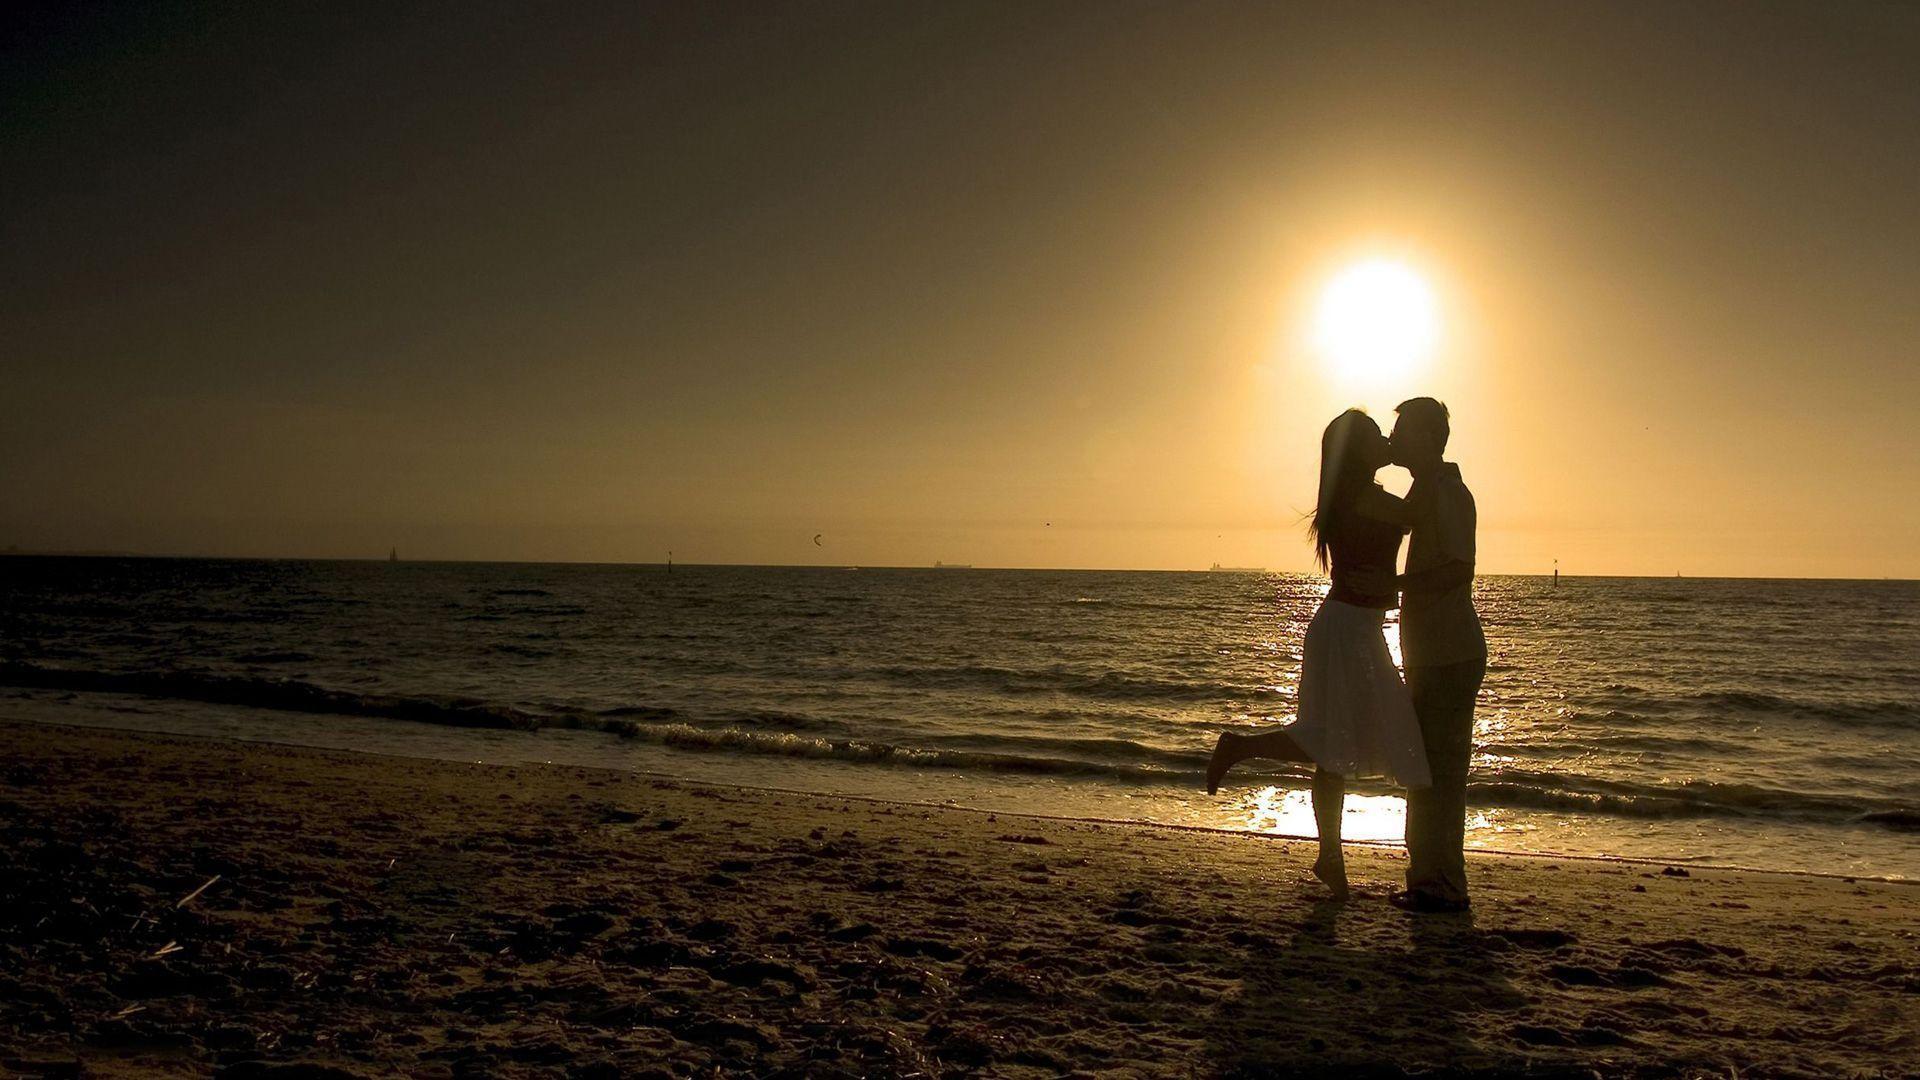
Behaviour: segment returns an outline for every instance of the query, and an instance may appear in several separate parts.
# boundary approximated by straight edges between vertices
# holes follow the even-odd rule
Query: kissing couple
[[[1390,896],[1395,905],[1412,912],[1458,912],[1469,908],[1464,859],[1465,785],[1472,744],[1472,715],[1488,655],[1472,598],[1477,510],[1457,466],[1443,459],[1450,429],[1447,407],[1433,398],[1415,398],[1400,404],[1390,438],[1365,412],[1353,408],[1333,419],[1322,436],[1318,495],[1310,526],[1318,564],[1330,574],[1331,587],[1306,630],[1295,720],[1254,733],[1221,732],[1207,770],[1207,791],[1212,795],[1231,766],[1249,758],[1265,758],[1313,765],[1312,800],[1320,849],[1312,871],[1341,900],[1349,895],[1340,836],[1346,782],[1355,777],[1384,776],[1406,789],[1407,888]],[[1404,500],[1386,492],[1374,478],[1389,463],[1407,468],[1414,480]],[[1398,605],[1405,676],[1396,670],[1384,636],[1385,613]],[[1405,573],[1396,573],[1402,536],[1410,536]]]

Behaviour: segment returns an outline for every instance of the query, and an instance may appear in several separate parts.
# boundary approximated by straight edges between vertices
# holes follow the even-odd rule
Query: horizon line
[[[1246,576],[1277,575],[1326,579],[1327,575],[1319,572],[1265,568],[1113,567],[997,566],[947,563],[911,564],[873,564],[638,561],[542,559],[430,558],[393,558],[381,556],[224,555],[184,553],[153,553],[111,550],[47,550],[0,548],[0,557],[31,558],[146,559],[277,562],[345,562],[549,566],[601,566],[840,570],[950,570],[1076,573],[1175,573],[1230,574]],[[1813,575],[1774,576],[1706,573],[1663,575],[1624,573],[1575,573],[1559,571],[1557,576],[1568,579],[1611,580],[1823,581],[1842,582],[1920,582],[1920,577]],[[1553,578],[1555,569],[1542,572],[1476,571],[1475,578]]]

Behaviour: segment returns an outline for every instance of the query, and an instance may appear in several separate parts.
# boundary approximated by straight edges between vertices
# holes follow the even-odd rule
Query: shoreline
[[[703,779],[665,771],[609,766],[547,763],[546,767],[579,769],[618,775],[669,780],[772,794],[826,797],[904,807],[1017,817],[1043,821],[1074,822],[1257,838],[1277,841],[1314,842],[1315,836],[1132,818],[1048,814],[1036,811],[1012,810],[780,786]],[[1711,856],[1601,854],[1470,847],[1467,854],[1503,858],[1559,860],[1643,866],[1662,866],[1670,864],[1725,872],[1818,878],[1850,883],[1864,881],[1896,886],[1920,886],[1920,879],[1888,874],[1858,873],[1723,863],[1702,863],[1697,860]],[[161,737],[205,740],[211,742],[313,749],[364,755],[385,760],[462,763],[464,759],[368,749],[332,747],[298,740],[214,734],[195,734],[135,726],[74,724],[69,722],[0,716],[0,724],[27,724],[84,731],[117,731]],[[1404,846],[1390,841],[1344,840],[1342,847],[1404,852]],[[499,767],[535,767],[521,762],[484,762]]]
[[[0,889],[0,1067],[23,1075],[253,1075],[546,1077],[753,1075],[1235,1076],[1295,1075],[1580,1077],[1907,1076],[1920,1044],[1920,894],[1888,883],[1547,857],[1468,854],[1476,908],[1464,916],[1405,916],[1383,900],[1405,863],[1398,850],[1348,847],[1356,899],[1334,904],[1309,876],[1313,844],[1256,834],[1072,820],[733,786],[563,765],[483,765],[283,745],[0,720],[0,853],[17,872]]]

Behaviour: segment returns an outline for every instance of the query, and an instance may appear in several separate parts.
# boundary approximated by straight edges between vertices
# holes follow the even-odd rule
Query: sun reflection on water
[[[1250,793],[1244,800],[1245,826],[1248,830],[1279,835],[1312,837],[1317,833],[1309,791],[1268,786]],[[1343,839],[1367,842],[1400,842],[1405,835],[1405,801],[1402,797],[1350,794],[1346,798],[1342,826]]]
[[[1312,837],[1318,835],[1309,790],[1269,785],[1254,791],[1240,799],[1238,828],[1279,836]],[[1404,842],[1406,814],[1405,798],[1397,795],[1370,795],[1347,793],[1342,821],[1342,838],[1346,841],[1399,845]],[[1499,846],[1500,839],[1532,829],[1485,811],[1469,810],[1466,818],[1467,844],[1471,847]]]

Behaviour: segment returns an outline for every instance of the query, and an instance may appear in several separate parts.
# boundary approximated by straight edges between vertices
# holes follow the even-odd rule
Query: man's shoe
[[[1422,914],[1457,913],[1469,911],[1470,905],[1466,900],[1454,900],[1436,896],[1426,892],[1410,890],[1401,890],[1389,895],[1389,902],[1403,911]]]

